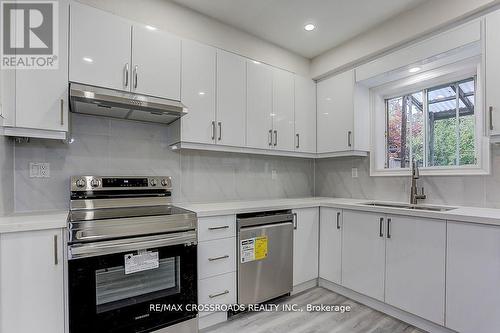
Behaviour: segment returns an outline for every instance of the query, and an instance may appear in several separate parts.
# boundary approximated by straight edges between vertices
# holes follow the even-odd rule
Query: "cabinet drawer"
[[[199,280],[213,276],[236,271],[236,237],[198,243],[198,272]]]
[[[205,279],[199,280],[198,284],[199,288],[198,300],[199,304],[236,304],[236,272],[232,272],[230,273],[221,275]],[[208,314],[211,312],[200,312],[200,317]]]
[[[224,216],[217,216],[211,217],[199,218],[198,225],[198,239],[200,242],[209,240],[225,238],[232,237],[236,237],[236,222],[235,215],[226,215]]]

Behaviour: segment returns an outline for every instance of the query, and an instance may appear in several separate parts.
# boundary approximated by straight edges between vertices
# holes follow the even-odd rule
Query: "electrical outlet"
[[[29,177],[32,178],[50,178],[50,163],[46,163],[30,162],[29,165]]]
[[[271,172],[271,176],[272,180],[276,180],[277,178],[277,171],[273,169]]]
[[[358,178],[358,169],[356,168],[352,168],[352,178]]]

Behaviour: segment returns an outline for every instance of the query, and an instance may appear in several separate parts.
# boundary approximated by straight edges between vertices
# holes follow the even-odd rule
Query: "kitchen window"
[[[476,76],[433,86],[416,91],[385,99],[385,161],[384,169],[394,169],[409,168],[414,160],[420,167],[429,168],[451,167],[455,168],[477,166],[477,151],[476,110],[475,106],[476,96]]]

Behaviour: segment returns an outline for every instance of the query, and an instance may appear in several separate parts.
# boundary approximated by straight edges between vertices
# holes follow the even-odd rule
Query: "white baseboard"
[[[315,287],[318,286],[318,280],[316,277],[315,279],[299,284],[293,287],[293,289],[291,293],[291,295],[297,294],[307,290]]]
[[[456,332],[437,324],[399,309],[380,301],[367,296],[363,295],[339,285],[320,278],[319,281],[319,286],[325,288],[369,307],[405,322],[430,333],[456,333]]]

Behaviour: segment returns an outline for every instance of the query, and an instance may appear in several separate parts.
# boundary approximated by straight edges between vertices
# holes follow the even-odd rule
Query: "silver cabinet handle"
[[[340,212],[337,212],[336,217],[336,223],[337,229],[340,229]]]
[[[216,230],[227,229],[230,227],[227,225],[223,226],[219,226],[213,227],[209,227],[208,230]]]
[[[381,217],[379,223],[379,237],[383,237],[384,236],[383,233],[383,223],[384,219],[385,218]]]
[[[226,290],[222,292],[217,294],[213,294],[209,295],[209,298],[214,298],[225,295],[229,293],[229,290]]]
[[[129,83],[129,63],[126,63],[124,69],[124,86],[127,87],[128,87]]]
[[[229,258],[229,255],[224,255],[224,256],[209,258],[208,257],[208,261],[215,261],[223,259],[225,259]]]
[[[135,65],[134,68],[134,88],[135,90],[138,86],[138,65]]]
[[[391,218],[388,218],[387,221],[387,238],[391,238],[390,230]]]
[[[278,135],[277,130],[274,130],[275,139],[274,144],[274,146],[277,146],[278,139]]]
[[[216,133],[215,135],[216,128],[215,121],[212,121],[212,135],[211,139],[214,140],[215,140],[215,139]]]
[[[293,227],[295,231],[298,227],[298,222],[297,213],[293,213]]]
[[[55,234],[53,239],[54,243],[54,265],[56,265],[57,266],[59,262],[58,255],[58,236],[56,235]]]
[[[269,130],[269,146],[272,146],[273,142],[272,134],[272,130],[273,129]]]
[[[64,99],[60,99],[60,125],[64,125]]]
[[[348,131],[348,147],[351,147],[352,145],[351,141],[352,131]]]
[[[489,109],[489,124],[490,130],[493,130],[494,129],[493,124],[493,106],[490,106]]]
[[[296,148],[300,148],[300,136],[298,132],[296,135],[297,141]]]
[[[219,131],[218,140],[220,141],[222,137],[222,123],[220,122],[218,122]]]

